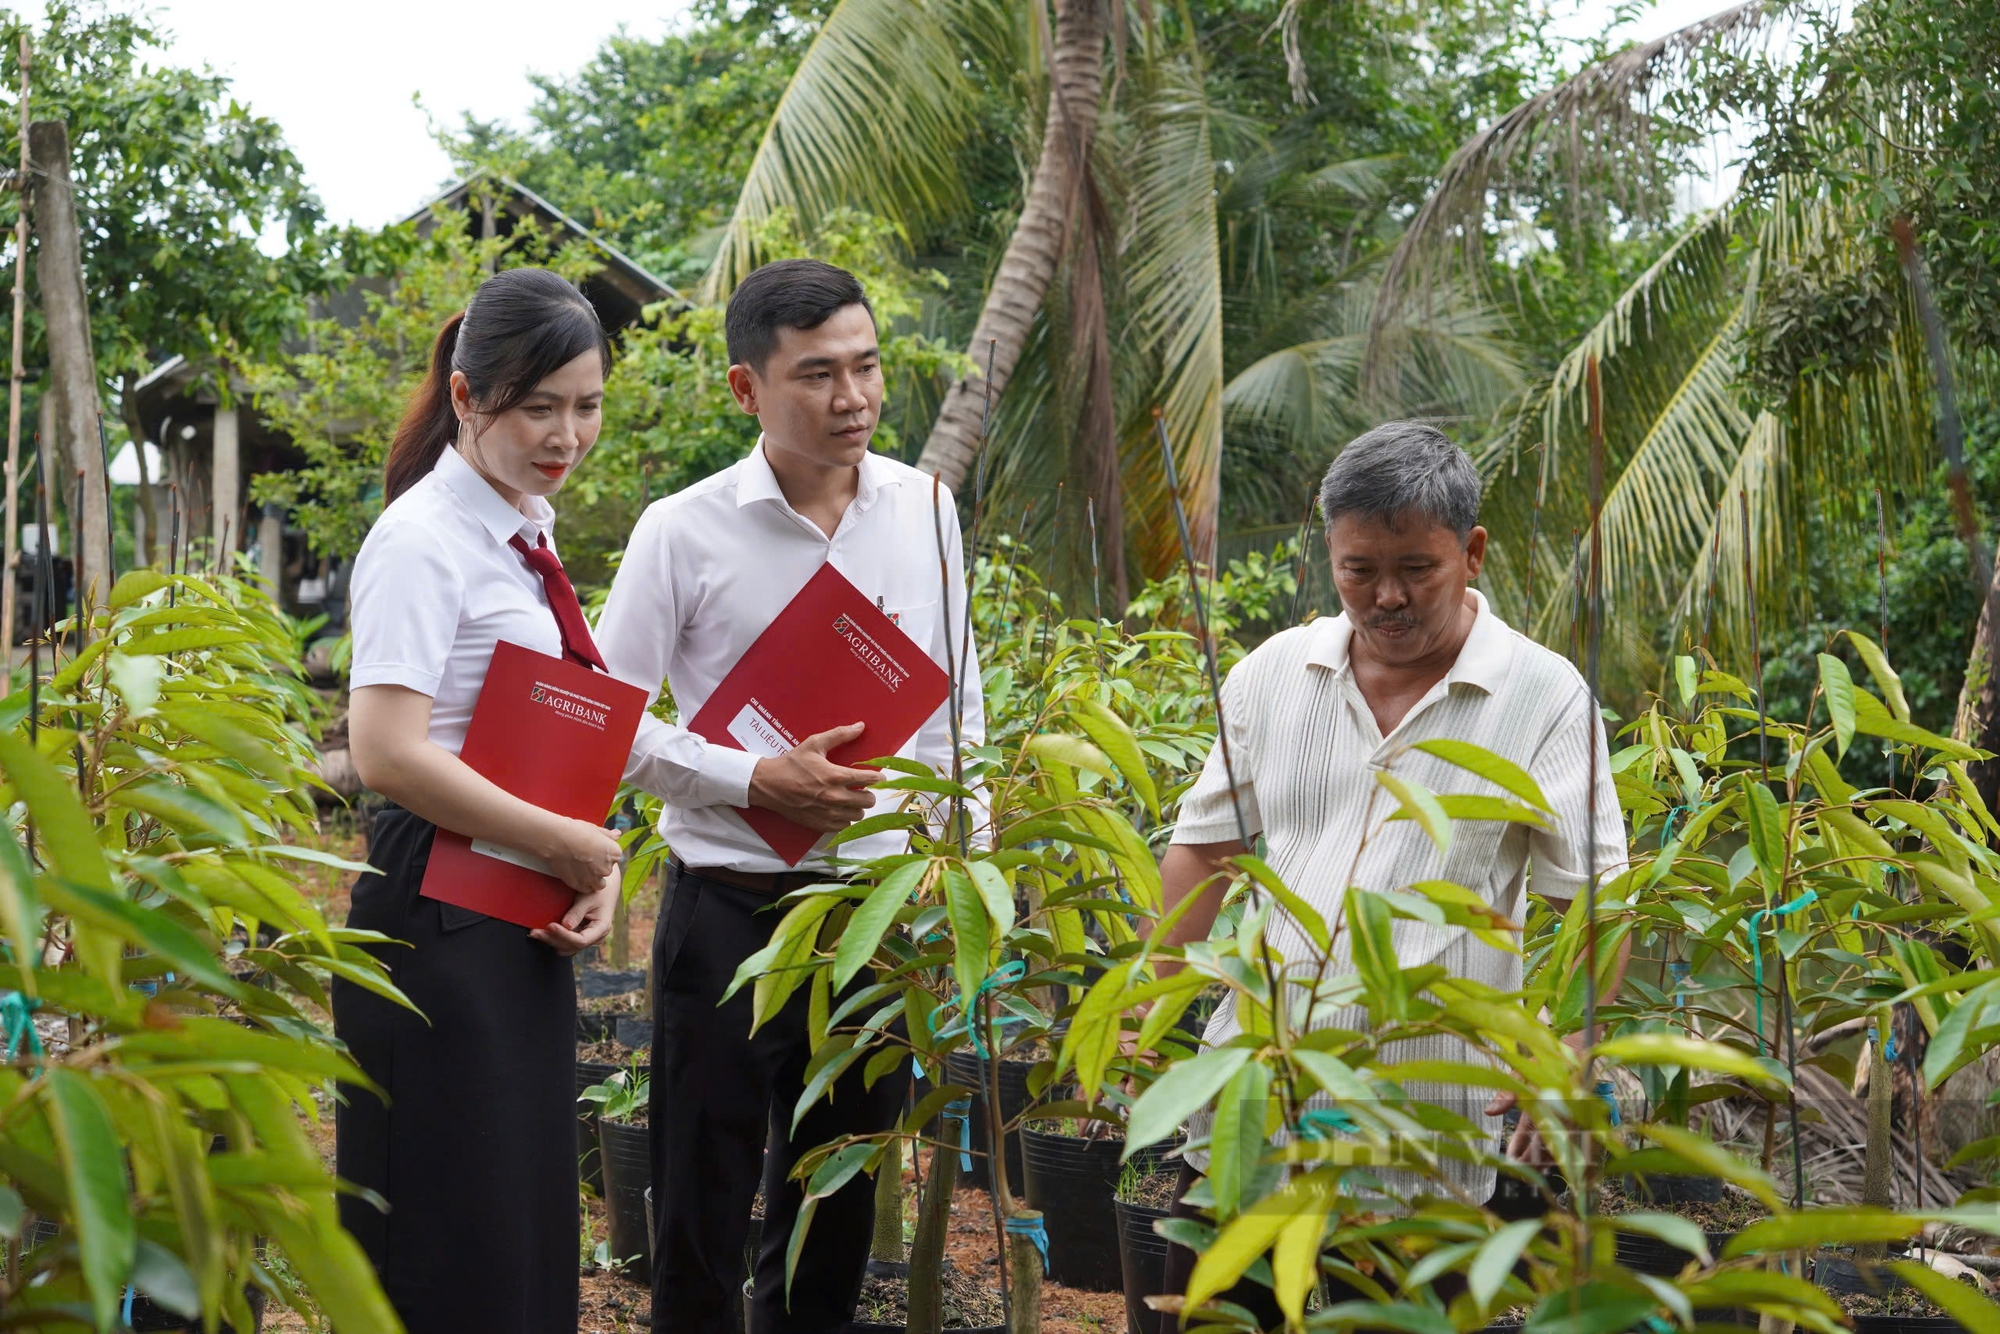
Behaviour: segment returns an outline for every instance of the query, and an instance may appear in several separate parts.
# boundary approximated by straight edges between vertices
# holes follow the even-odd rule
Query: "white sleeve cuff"
[[[746,751],[709,742],[703,749],[697,783],[697,805],[725,805],[739,808],[748,807],[750,782],[759,757]]]

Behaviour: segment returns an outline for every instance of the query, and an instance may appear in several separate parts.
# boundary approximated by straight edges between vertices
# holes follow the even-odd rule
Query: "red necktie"
[[[595,646],[575,591],[555,553],[546,546],[546,536],[538,533],[538,545],[531,549],[520,535],[516,533],[508,542],[542,579],[546,596],[559,627],[565,657],[576,663],[603,671],[608,670]]]

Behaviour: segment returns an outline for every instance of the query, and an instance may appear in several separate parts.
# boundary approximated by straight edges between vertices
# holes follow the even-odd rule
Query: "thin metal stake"
[[[1601,521],[1603,486],[1604,422],[1598,359],[1592,355],[1587,362],[1587,382],[1590,416],[1589,430],[1590,542],[1588,572],[1588,629],[1585,638],[1585,677],[1588,699],[1586,723],[1587,769],[1585,851],[1585,1055],[1583,1083],[1586,1096],[1594,1096],[1594,1049],[1598,1041],[1597,857],[1596,837],[1601,626],[1602,622],[1602,558]],[[1587,1223],[1590,1206],[1591,1141],[1584,1141],[1585,1188],[1577,1193],[1579,1220],[1583,1221],[1581,1255],[1583,1274],[1588,1275],[1593,1265],[1593,1234]]]
[[[1102,622],[1098,535],[1094,512],[1094,497],[1086,497],[1087,515],[1090,533],[1092,573],[1093,607],[1094,618],[1100,625]]]
[[[1295,589],[1289,625],[1294,627],[1300,623],[1301,611],[1308,570],[1306,539],[1308,530],[1317,501],[1317,495],[1309,494],[1299,527],[1297,538],[1297,552],[1295,568]]]

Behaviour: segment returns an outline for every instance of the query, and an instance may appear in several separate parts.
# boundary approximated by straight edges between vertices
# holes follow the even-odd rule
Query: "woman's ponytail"
[[[463,313],[453,316],[438,333],[427,377],[412,398],[392,443],[385,470],[385,503],[391,503],[432,470],[459,435],[460,424],[452,402],[451,379],[454,370],[466,375],[472,407],[481,419],[494,418],[520,404],[544,379],[576,358],[594,352],[608,375],[612,351],[593,307],[573,283],[545,269],[517,267],[485,279]]]
[[[446,322],[436,339],[427,376],[410,401],[390,448],[385,470],[385,504],[392,502],[433,470],[442,454],[458,436],[459,422],[450,397],[453,360],[465,314],[461,311]]]

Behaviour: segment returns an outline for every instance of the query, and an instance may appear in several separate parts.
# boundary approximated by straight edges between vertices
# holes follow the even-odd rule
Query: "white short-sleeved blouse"
[[[491,487],[453,448],[447,448],[434,469],[386,508],[366,538],[353,569],[350,616],[353,638],[350,686],[398,685],[433,697],[428,739],[454,754],[460,750],[497,641],[505,640],[555,657],[563,653],[560,633],[539,577],[507,542],[518,533],[532,546],[553,527],[553,509],[543,497],[527,497],[519,510]]]

